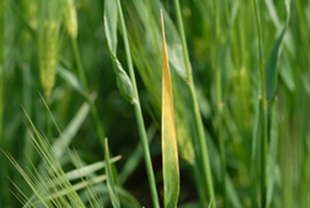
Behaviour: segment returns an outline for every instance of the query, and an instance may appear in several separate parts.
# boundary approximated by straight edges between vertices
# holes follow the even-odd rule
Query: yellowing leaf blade
[[[177,207],[180,186],[179,185],[180,178],[179,173],[179,167],[178,154],[176,132],[175,126],[174,109],[172,89],[171,79],[167,52],[165,39],[163,19],[161,15],[162,21],[163,43],[163,61],[162,84],[162,146],[163,168],[164,196],[164,204],[166,208],[172,208]]]

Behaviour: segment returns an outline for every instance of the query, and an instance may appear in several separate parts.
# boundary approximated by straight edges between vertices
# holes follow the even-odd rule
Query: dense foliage
[[[180,207],[273,207],[278,208],[309,207],[310,201],[310,29],[310,0],[250,0],[219,1],[205,0],[103,0],[0,0],[0,149],[0,207],[84,207],[175,207],[174,202]],[[163,15],[164,31],[161,22],[161,9]]]

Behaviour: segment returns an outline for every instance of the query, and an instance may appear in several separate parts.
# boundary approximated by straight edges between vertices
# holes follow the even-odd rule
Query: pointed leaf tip
[[[172,89],[171,79],[167,52],[165,39],[164,24],[162,13],[161,11],[162,34],[163,36],[163,60],[162,83],[162,146],[163,168],[164,196],[164,206],[170,208],[177,207],[178,198],[179,194],[179,183],[180,183],[178,154],[176,132],[175,126],[174,109]]]
[[[282,32],[278,39],[277,39],[276,43],[273,48],[271,53],[265,66],[265,79],[266,93],[267,99],[269,102],[273,96],[276,90],[278,77],[278,70],[277,70],[279,55],[280,57],[282,41],[286,30],[286,27],[285,27]]]

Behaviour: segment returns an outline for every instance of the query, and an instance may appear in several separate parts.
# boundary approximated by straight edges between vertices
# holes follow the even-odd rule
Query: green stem
[[[216,202],[214,192],[212,177],[209,161],[208,151],[207,146],[204,130],[203,124],[195,92],[194,82],[193,80],[191,67],[188,53],[183,24],[180,7],[178,0],[174,0],[175,8],[176,8],[177,22],[181,39],[185,63],[186,70],[189,83],[188,83],[192,105],[193,107],[194,117],[198,135],[198,141],[202,159],[203,174],[210,197],[212,201],[212,208],[216,208]]]
[[[50,118],[49,112],[46,108],[45,114],[46,112],[45,116],[46,114],[46,126],[47,132],[46,130],[47,134],[47,139],[48,137],[49,141],[52,141],[52,130]],[[50,97],[46,97],[46,101],[50,107]]]
[[[134,107],[138,130],[141,142],[143,149],[146,167],[149,183],[151,191],[153,206],[155,208],[160,208],[159,204],[157,191],[154,174],[152,164],[149,148],[148,143],[147,136],[145,128],[144,121],[141,109],[139,97],[136,83],[134,71],[132,61],[128,39],[122,10],[120,2],[120,0],[117,0],[117,5],[121,24],[123,35],[123,39],[125,47],[126,54],[130,77],[133,85],[135,94]]]
[[[208,206],[208,205],[207,201],[205,197],[204,186],[202,182],[201,184],[201,174],[198,166],[195,162],[195,164],[191,165],[191,171],[194,178],[195,179],[196,187],[198,194],[199,200],[201,204],[202,208],[207,208]]]
[[[226,175],[226,165],[225,150],[224,139],[222,135],[222,92],[221,73],[221,69],[219,66],[219,50],[220,46],[219,35],[220,34],[219,29],[220,26],[219,21],[218,1],[217,0],[214,4],[214,8],[215,16],[214,20],[215,20],[214,24],[215,38],[215,49],[214,47],[215,52],[214,67],[215,71],[216,93],[218,121],[218,133],[219,147],[221,162],[221,171],[222,181],[223,203],[223,208],[227,207],[226,181],[225,177]]]
[[[73,37],[71,39],[72,42],[73,50],[76,62],[79,76],[81,80],[83,87],[87,90],[88,90],[88,86],[86,76],[84,72],[83,66],[82,64],[80,55],[78,46],[77,39]]]
[[[99,138],[99,140],[103,150],[105,150],[105,134],[103,129],[102,124],[99,118],[97,110],[95,103],[91,101],[88,96],[85,96],[90,105],[91,112],[92,118],[95,124],[96,131]],[[78,72],[79,77],[85,90],[88,91],[88,85],[84,69],[82,63],[78,46],[78,43],[76,38],[73,37],[71,38],[73,50],[77,66]]]
[[[262,101],[263,115],[262,123],[263,131],[263,141],[261,147],[261,178],[262,176],[261,185],[261,196],[262,200],[261,202],[262,208],[266,208],[267,188],[267,167],[268,135],[268,128],[267,130],[268,124],[268,112],[266,96],[265,81],[264,66],[263,45],[261,28],[259,15],[258,10],[257,0],[254,0],[254,5],[255,15],[256,19],[257,31],[259,38],[259,54],[260,66],[261,84],[262,98],[261,103]]]

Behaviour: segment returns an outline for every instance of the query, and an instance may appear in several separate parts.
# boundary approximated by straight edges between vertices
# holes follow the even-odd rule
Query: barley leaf
[[[116,74],[117,78],[117,86],[122,96],[129,102],[133,102],[134,100],[134,90],[130,79],[128,75],[122,67],[122,65],[114,54],[111,54],[111,58],[112,56],[114,70]]]
[[[278,61],[281,50],[282,41],[286,30],[286,27],[285,27],[276,42],[270,55],[266,65],[265,66],[265,81],[267,100],[269,101],[273,96],[276,90],[278,77],[278,73],[277,69]]]
[[[136,208],[140,208],[142,207],[135,197],[128,191],[125,189],[119,186],[117,186],[115,187],[117,192],[121,198],[119,199],[122,201],[122,205],[123,205],[124,202],[129,204],[127,206],[123,206],[124,207]],[[92,189],[96,194],[100,196],[104,196],[108,194],[108,189],[106,185],[102,183],[98,184],[96,184],[96,185],[92,187]],[[81,193],[80,196],[83,202],[87,203],[89,198],[86,193]]]
[[[115,208],[120,208],[120,204],[118,194],[117,194],[115,186],[114,181],[111,164],[110,161],[109,155],[108,142],[106,138],[105,143],[105,155],[106,169],[107,181],[107,185],[109,193],[110,198],[113,206]]]
[[[267,100],[270,101],[270,100],[273,96],[276,90],[278,77],[278,73],[277,69],[278,61],[280,56],[282,43],[283,42],[285,33],[289,23],[290,15],[290,6],[291,0],[285,0],[286,11],[287,13],[286,23],[279,37],[276,42],[265,66],[265,83]]]
[[[291,92],[294,92],[295,90],[295,85],[294,76],[292,71],[291,62],[290,62],[287,50],[284,50],[282,56],[283,54],[283,60],[280,65],[280,71],[279,69],[280,77],[281,77],[283,81]]]
[[[178,154],[176,134],[174,114],[174,106],[173,101],[172,86],[169,68],[168,58],[165,40],[164,28],[163,17],[162,18],[163,46],[163,61],[162,84],[162,146],[163,168],[164,196],[164,205],[168,208],[172,208],[177,207],[177,203],[179,194],[179,169]]]
[[[123,68],[116,55],[117,43],[117,5],[115,0],[109,0],[105,1],[104,17],[104,21],[105,33],[106,35],[112,61],[115,74],[116,74],[117,84],[119,90],[122,96],[129,102],[133,102],[134,100],[134,92],[132,83],[128,75],[124,69]]]
[[[273,189],[274,185],[275,173],[276,164],[278,151],[278,102],[276,98],[272,106],[271,124],[270,133],[270,143],[268,159],[268,170],[267,168],[268,174],[268,178],[267,197],[267,208],[271,206],[270,205],[272,200]]]
[[[166,30],[167,38],[167,44],[166,42],[167,48],[167,52],[169,55],[169,62],[175,70],[177,73],[183,80],[188,81],[188,77],[186,71],[184,60],[184,55],[183,53],[181,41],[177,31],[172,21],[166,11],[163,11],[164,19],[167,26],[167,32]]]
[[[107,0],[105,1],[104,18],[104,27],[106,32],[105,32],[110,50],[115,54],[116,54],[117,42],[117,16],[118,14],[117,9],[117,5],[115,0]]]
[[[57,68],[57,72],[59,76],[71,85],[75,90],[81,94],[83,94],[85,91],[81,83],[75,75],[70,71],[63,67],[64,66],[59,65]]]

